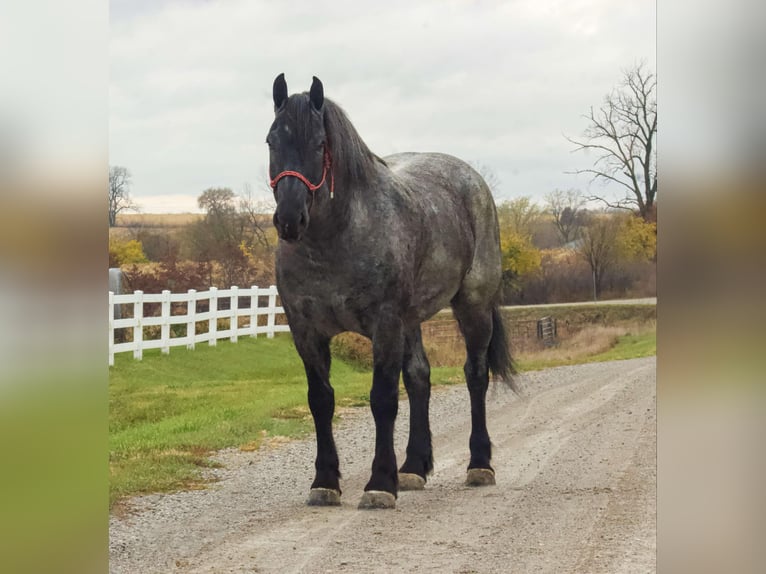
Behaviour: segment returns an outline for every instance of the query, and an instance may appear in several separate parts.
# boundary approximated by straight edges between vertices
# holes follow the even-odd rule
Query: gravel
[[[488,395],[488,427],[493,440],[497,486],[465,488],[470,420],[468,396],[464,386],[433,387],[431,413],[435,468],[424,491],[400,493],[395,510],[361,511],[355,509],[369,475],[374,442],[374,424],[367,408],[341,410],[335,432],[342,470],[342,506],[331,508],[307,507],[305,502],[313,475],[314,440],[274,441],[254,452],[225,449],[213,457],[224,467],[208,471],[214,481],[208,489],[133,498],[128,511],[110,519],[110,570],[111,574],[301,572],[647,572],[655,570],[656,532],[656,439],[655,378],[656,358],[649,358],[557,368],[521,375],[522,398],[500,384],[493,384]],[[408,403],[400,402],[396,439],[399,458],[403,456],[408,428]]]

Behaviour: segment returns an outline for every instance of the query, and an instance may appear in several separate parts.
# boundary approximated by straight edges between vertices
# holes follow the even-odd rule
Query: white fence
[[[170,347],[185,346],[192,350],[198,342],[206,342],[213,347],[218,339],[228,339],[235,343],[239,336],[256,336],[263,334],[270,338],[277,332],[289,332],[288,324],[277,324],[276,316],[284,313],[283,307],[277,305],[277,290],[275,286],[267,288],[252,287],[240,289],[236,287],[222,290],[212,287],[207,291],[190,290],[186,293],[172,293],[166,290],[159,294],[147,294],[139,291],[129,294],[115,294],[109,291],[109,366],[113,365],[115,353],[132,351],[135,359],[142,359],[143,350],[159,348],[162,353],[169,353]],[[115,343],[115,332],[118,328],[132,333],[132,341]],[[132,308],[132,318],[115,318],[115,306],[128,307],[128,313]],[[144,327],[159,326],[159,338],[145,338]],[[148,304],[159,305],[159,314],[146,315],[144,307]],[[173,325],[185,325],[185,335],[174,336]],[[197,333],[198,323],[208,321],[207,332]],[[208,301],[207,311],[197,313],[198,303]],[[228,328],[218,330],[219,319],[228,320]],[[219,302],[227,300],[229,308],[219,309]],[[259,306],[259,298],[267,298],[268,306]],[[249,299],[249,306],[240,306],[243,298]],[[185,314],[172,314],[180,312],[185,310]],[[259,321],[259,317],[266,319]]]

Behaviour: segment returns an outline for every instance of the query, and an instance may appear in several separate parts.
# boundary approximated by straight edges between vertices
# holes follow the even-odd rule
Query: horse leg
[[[426,482],[426,477],[433,469],[432,443],[429,422],[430,376],[430,366],[422,344],[421,330],[420,326],[405,335],[402,374],[410,405],[410,424],[409,439],[406,451],[406,459],[399,471],[399,490],[422,490]]]
[[[381,315],[372,337],[374,366],[372,388],[370,394],[370,402],[376,428],[375,454],[372,465],[372,474],[359,505],[360,509],[383,508],[394,508],[397,492],[398,480],[394,442],[394,425],[398,407],[398,392],[399,378],[402,366],[404,339],[402,322],[393,312],[382,310]]]
[[[472,428],[469,441],[470,455],[466,484],[470,486],[478,486],[495,484],[494,471],[491,466],[491,444],[486,425],[486,396],[489,380],[488,350],[493,328],[491,310],[462,304],[458,301],[452,306],[465,339],[467,357],[464,367],[464,371],[470,398]]]
[[[329,338],[316,336],[301,336],[294,332],[295,345],[303,361],[308,383],[308,401],[315,425],[317,444],[317,454],[315,462],[315,477],[312,484],[307,504],[326,506],[340,505],[341,490],[339,484],[339,461],[332,433],[332,420],[334,413],[334,392],[329,380],[329,375],[331,358],[329,346]]]

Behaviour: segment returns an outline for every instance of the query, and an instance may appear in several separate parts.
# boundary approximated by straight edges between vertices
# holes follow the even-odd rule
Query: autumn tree
[[[259,217],[256,204],[246,197],[239,197],[229,188],[208,188],[198,198],[198,206],[206,212],[204,218],[190,225],[189,232],[192,258],[199,262],[216,264],[224,287],[239,284],[246,284],[269,271],[263,263],[265,259],[272,258],[256,257],[257,252],[270,249],[271,245],[266,230],[264,217]],[[213,283],[213,265],[208,265],[211,272],[210,282]]]
[[[632,216],[624,217],[620,227],[620,231],[617,242],[619,251],[622,259],[626,261],[650,261],[656,259],[657,239],[656,223],[652,222],[648,222],[638,217]]]
[[[114,238],[109,238],[109,264],[110,268],[129,264],[144,263],[148,260],[143,250],[141,242],[133,239],[129,240],[121,240]]]
[[[594,299],[601,295],[605,276],[610,272],[636,262],[645,262],[653,260],[656,256],[656,223],[644,221],[641,217],[631,214],[621,214],[612,212],[598,214],[590,218],[588,224],[583,227],[578,246],[576,251],[588,264],[591,270],[593,281]]]
[[[656,141],[657,127],[656,78],[642,63],[624,72],[621,84],[605,97],[603,104],[597,109],[591,108],[589,114],[583,116],[590,122],[581,139],[566,138],[577,146],[575,151],[595,151],[598,155],[592,168],[579,170],[574,173],[590,173],[595,181],[617,184],[624,192],[624,196],[614,202],[596,194],[587,198],[600,201],[609,207],[637,211],[645,221],[653,219],[657,190]]]
[[[533,203],[529,197],[524,196],[500,203],[497,206],[502,258],[503,279],[506,298],[520,294],[523,277],[535,272],[540,268],[541,258],[540,252],[532,243],[532,230],[541,213],[540,209]]]
[[[130,196],[131,175],[126,167],[118,166],[110,166],[109,171],[108,202],[108,219],[109,227],[114,227],[116,223],[116,215],[125,210],[136,210],[137,206],[132,200]]]

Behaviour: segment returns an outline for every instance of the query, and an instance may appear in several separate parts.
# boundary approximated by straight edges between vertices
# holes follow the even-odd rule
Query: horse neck
[[[316,204],[310,215],[311,219],[305,238],[318,245],[331,243],[345,235],[353,225],[352,218],[355,204],[366,200],[364,196],[374,192],[385,175],[380,171],[386,167],[380,165],[374,181],[370,181],[363,183],[348,181],[342,177],[336,178],[334,197],[329,198],[329,191],[324,190],[320,193],[326,193],[322,202]]]

